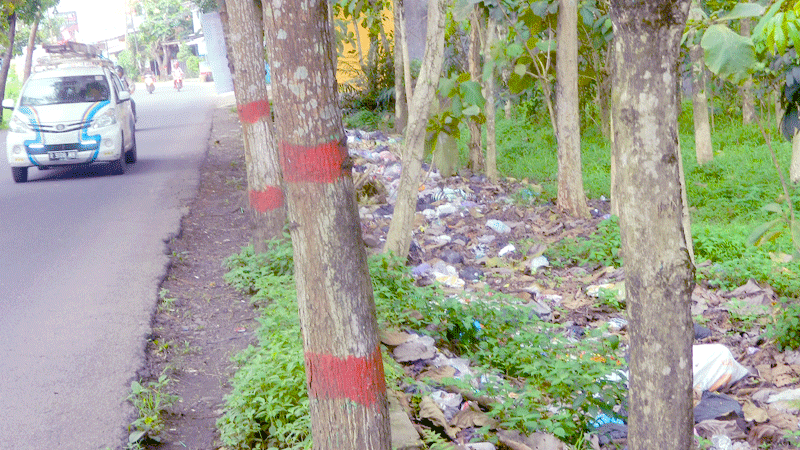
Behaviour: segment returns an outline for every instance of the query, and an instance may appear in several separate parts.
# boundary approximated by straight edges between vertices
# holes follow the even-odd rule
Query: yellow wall
[[[357,47],[353,42],[344,41],[344,51],[338,55],[337,81],[340,86],[356,79],[361,75],[361,71]],[[361,44],[362,53],[365,63],[368,56],[370,47],[370,43],[368,31],[359,24],[358,29],[358,38]],[[384,11],[384,15],[382,20],[384,32],[391,46],[392,36],[394,32],[393,16],[391,11]],[[354,34],[354,23],[352,19],[347,22],[347,34]]]

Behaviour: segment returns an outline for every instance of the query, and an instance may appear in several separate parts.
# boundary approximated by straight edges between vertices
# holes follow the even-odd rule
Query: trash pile
[[[590,201],[591,218],[583,220],[561,215],[553,206],[538,200],[542,187],[524,180],[506,179],[493,184],[483,176],[466,174],[445,179],[426,166],[426,175],[420,187],[414,233],[409,259],[418,285],[438,283],[445,292],[461,295],[489,288],[520,298],[543,321],[563,324],[580,329],[604,326],[626,345],[628,324],[623,311],[610,309],[596,300],[601,295],[612,295],[624,302],[624,271],[613,267],[551,268],[544,250],[562,239],[590,235],[608,214],[610,204],[605,198]],[[695,434],[704,447],[719,450],[754,450],[770,444],[774,448],[796,448],[800,427],[800,352],[779,352],[761,337],[762,325],[756,320],[748,330],[739,326],[736,318],[768,316],[777,303],[777,295],[753,281],[730,292],[696,286],[692,300],[692,316],[696,318],[693,363],[695,398]],[[490,450],[498,448],[555,450],[569,447],[547,432],[528,436],[498,429],[496,443],[472,441],[475,429],[492,425],[493,420],[483,412],[481,396],[432,383],[418,408],[412,409],[402,391],[389,393],[394,449],[422,448],[420,423],[434,426],[461,449]],[[354,180],[359,200],[364,241],[370,251],[380,252],[389,228],[400,175],[400,138],[379,133],[348,130],[348,143],[354,162]],[[384,333],[381,340],[397,361],[429,381],[463,377],[479,380],[492,374],[475,374],[468,360],[454,357],[436,348],[433,339],[411,330]],[[593,449],[624,448],[627,436],[625,419],[600,414],[594,422]],[[558,276],[558,286],[551,278]]]

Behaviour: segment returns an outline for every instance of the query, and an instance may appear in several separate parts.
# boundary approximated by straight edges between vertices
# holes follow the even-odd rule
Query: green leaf
[[[781,206],[777,203],[770,203],[765,205],[761,208],[764,212],[783,213],[783,210]]]
[[[793,243],[795,250],[800,250],[800,223],[797,219],[793,219],[790,226]]]
[[[753,3],[737,3],[731,11],[719,17],[717,21],[721,22],[762,16],[766,10],[763,6]]]
[[[527,72],[527,65],[523,64],[517,64],[514,68],[514,73],[521,77],[523,77]]]
[[[453,90],[456,84],[456,80],[453,78],[441,78],[439,84],[439,93],[444,97],[450,97]]]
[[[471,81],[465,81],[461,83],[460,88],[463,98],[466,104],[476,105],[482,108],[485,103],[485,100],[482,94],[481,86],[478,82],[469,80]]]
[[[463,115],[468,116],[476,116],[480,114],[482,109],[478,106],[473,104],[463,110]]]
[[[756,63],[755,49],[751,38],[740,36],[725,25],[712,25],[706,31],[700,41],[705,53],[705,63],[714,74],[724,78],[729,78],[737,82],[748,77]]]
[[[505,52],[508,57],[512,59],[516,59],[523,54],[524,50],[521,44],[517,43],[512,43],[506,47]]]
[[[781,222],[783,219],[776,219],[769,222],[760,225],[753,230],[749,236],[747,241],[749,246],[757,245],[757,244],[766,233],[775,225]]]
[[[554,38],[549,40],[541,40],[536,43],[536,48],[543,52],[553,52],[557,50],[557,42]]]
[[[474,3],[469,0],[456,0],[453,5],[452,10],[453,19],[457,22],[459,22],[467,20],[472,12],[474,11],[475,7]]]
[[[753,30],[752,35],[755,37],[764,38],[766,35],[766,31],[767,27],[772,21],[775,16],[782,6],[784,0],[777,0],[761,18],[756,26]]]

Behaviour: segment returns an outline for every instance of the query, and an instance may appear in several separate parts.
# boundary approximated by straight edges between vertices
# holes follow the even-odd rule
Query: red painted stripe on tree
[[[279,188],[274,186],[268,186],[262,191],[257,191],[253,190],[249,191],[249,202],[252,209],[260,213],[265,213],[280,208],[284,203],[283,191]]]
[[[364,406],[372,406],[384,395],[386,390],[381,352],[378,346],[373,353],[365,357],[348,356],[345,360],[331,355],[306,353],[305,360],[309,396],[318,399],[347,399]]]
[[[237,106],[238,114],[241,121],[243,122],[252,124],[257,122],[261,117],[270,116],[270,108],[268,100],[259,100],[246,104]]]
[[[339,179],[344,173],[343,164],[348,152],[346,144],[344,140],[341,141],[333,141],[313,147],[289,144],[285,142],[279,143],[279,149],[284,180],[288,182],[307,182],[332,183]]]

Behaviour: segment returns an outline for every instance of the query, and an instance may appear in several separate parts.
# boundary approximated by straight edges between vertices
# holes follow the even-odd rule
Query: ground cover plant
[[[568,327],[544,323],[523,310],[517,300],[493,291],[471,293],[476,297],[493,301],[472,301],[434,288],[416,286],[406,266],[384,255],[370,258],[370,270],[381,327],[420,331],[434,336],[439,347],[470,359],[479,371],[496,376],[487,389],[515,399],[486,408],[498,427],[526,432],[549,431],[577,448],[587,448],[585,438],[594,417],[601,413],[614,416],[613,405],[624,404],[624,394],[618,384],[619,371],[626,365],[618,347],[619,341],[605,335],[603,328],[590,329],[581,340],[571,339]],[[757,245],[750,238],[756,228],[775,219],[776,209],[768,205],[786,206],[786,200],[767,146],[756,126],[742,126],[736,117],[716,117],[715,160],[701,167],[695,162],[690,113],[682,114],[680,127],[699,284],[729,290],[752,279],[769,285],[782,297],[783,309],[774,317],[737,308],[734,301],[729,318],[739,332],[751,329],[767,329],[763,336],[782,350],[800,347],[800,325],[796,302],[800,289],[800,272],[789,232],[776,233]],[[224,443],[234,448],[301,448],[310,446],[299,324],[295,312],[290,249],[287,241],[271,243],[269,253],[255,256],[249,248],[230,258],[228,281],[250,295],[264,314],[258,334],[260,345],[249,348],[236,359],[240,367],[222,419],[218,423]],[[529,108],[520,108],[498,122],[499,166],[505,175],[526,181],[535,188],[512,197],[515,203],[548,204],[555,200],[556,146],[547,122]],[[601,267],[621,267],[618,225],[614,217],[606,217],[592,234],[572,237],[552,244],[544,251],[554,272],[580,266],[590,272]],[[596,129],[588,129],[583,144],[585,189],[590,200],[609,196],[610,147]],[[385,354],[388,387],[416,382]],[[789,144],[781,140],[775,130],[768,130],[782,170],[788,167]],[[624,300],[610,292],[601,292],[597,302],[624,316]],[[423,437],[430,449],[441,443],[443,436],[428,428]],[[421,396],[412,394],[411,407],[418,407]],[[487,439],[491,439],[489,429],[481,429]]]
[[[516,401],[498,404],[489,412],[501,427],[532,432],[545,429],[562,438],[574,441],[587,431],[589,422],[600,413],[614,414],[612,406],[624,403],[624,390],[615,376],[622,366],[616,344],[599,338],[599,330],[580,342],[574,341],[564,327],[543,322],[524,308],[517,299],[492,292],[474,293],[493,297],[491,302],[470,301],[444,296],[434,287],[417,287],[408,267],[389,255],[373,255],[369,261],[380,328],[420,330],[433,336],[440,345],[474,361],[487,374],[495,374],[487,395],[513,396]],[[299,321],[297,317],[289,240],[271,241],[267,254],[254,254],[251,246],[229,259],[227,281],[252,295],[252,301],[262,309],[259,346],[251,346],[235,358],[240,367],[232,381],[233,391],[227,398],[226,413],[218,422],[223,442],[235,448],[311,448],[310,429]],[[399,384],[416,382],[392,365],[391,357],[384,355],[390,389],[398,389]],[[412,403],[419,405],[424,390],[412,396]],[[469,389],[471,380],[450,380]],[[556,415],[549,412],[554,404],[559,406]],[[431,444],[436,441],[435,433],[428,438]]]

